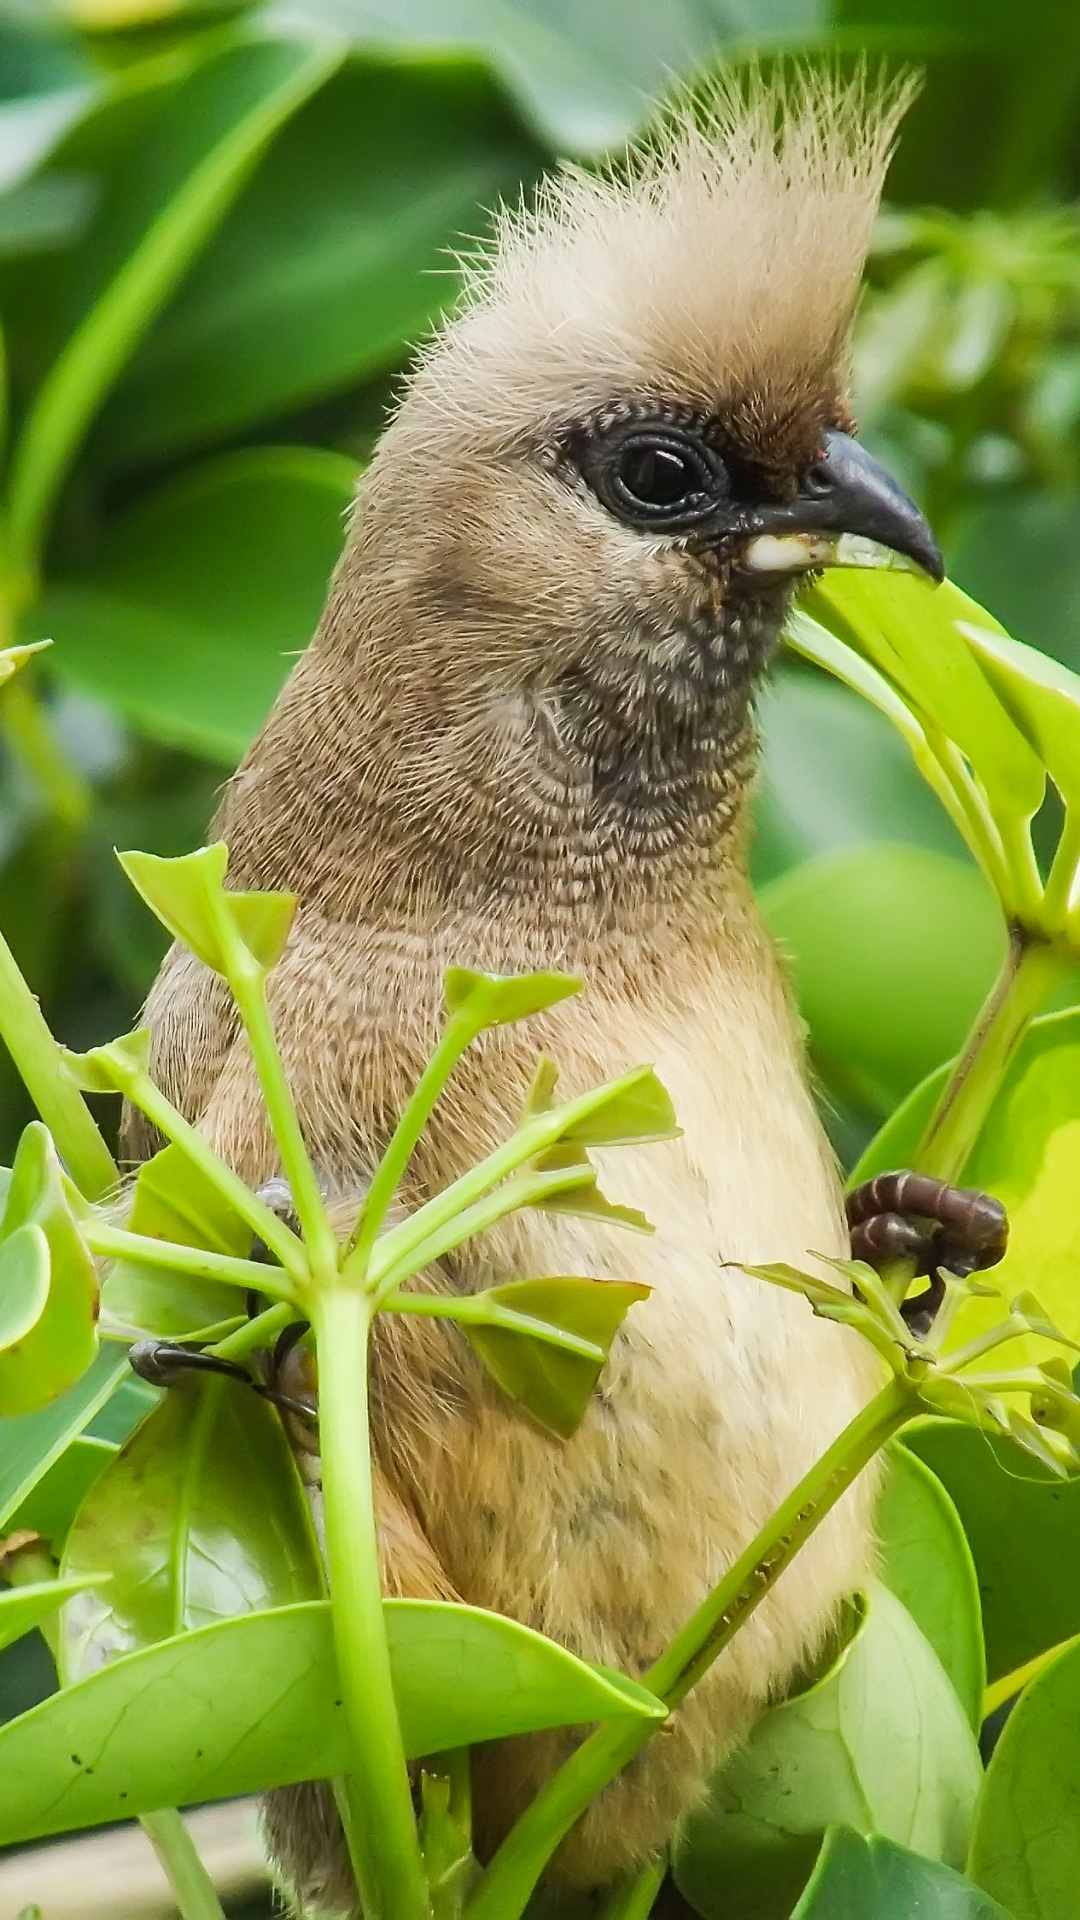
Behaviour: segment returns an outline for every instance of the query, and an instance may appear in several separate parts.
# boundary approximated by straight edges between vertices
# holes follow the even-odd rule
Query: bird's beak
[[[796,500],[754,512],[751,536],[741,555],[744,567],[762,573],[803,571],[827,566],[900,567],[927,574],[937,583],[944,578],[944,562],[929,526],[919,509],[875,459],[853,437],[836,430],[827,433],[823,451],[805,476]]]

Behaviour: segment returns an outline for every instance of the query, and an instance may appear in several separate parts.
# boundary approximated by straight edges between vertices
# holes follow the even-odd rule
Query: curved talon
[[[1008,1242],[1008,1220],[1004,1207],[992,1196],[978,1190],[961,1188],[913,1171],[899,1170],[877,1175],[854,1190],[845,1200],[853,1256],[876,1268],[898,1258],[914,1260],[917,1273],[931,1275],[931,1285],[918,1296],[904,1302],[901,1311],[913,1330],[927,1332],[945,1295],[940,1269],[962,1277],[994,1265],[1003,1257]]]
[[[198,1346],[149,1339],[134,1343],[128,1354],[129,1363],[138,1376],[158,1387],[171,1388],[188,1372],[214,1373],[240,1382],[283,1410],[297,1415],[309,1423],[316,1417],[311,1406],[279,1391],[276,1386],[254,1379],[241,1364],[205,1351]],[[306,1322],[283,1331],[297,1338],[306,1330]]]

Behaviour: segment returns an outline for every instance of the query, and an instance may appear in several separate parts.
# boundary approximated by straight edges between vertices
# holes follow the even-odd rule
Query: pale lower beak
[[[761,509],[755,516],[756,526],[742,552],[742,565],[755,572],[794,572],[829,566],[890,568],[922,573],[939,583],[944,577],[944,560],[921,511],[876,460],[851,437],[834,430],[827,435],[823,453],[804,478],[804,488],[793,502]]]

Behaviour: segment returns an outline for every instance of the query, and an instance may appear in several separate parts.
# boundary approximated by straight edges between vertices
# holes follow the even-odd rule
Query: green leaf
[[[832,1089],[877,1114],[887,1115],[923,1076],[960,1047],[997,971],[1005,948],[1005,929],[995,897],[977,867],[922,847],[870,843],[808,861],[762,889],[758,899],[768,929],[790,960],[800,1009],[808,1024],[814,1059]]]
[[[151,1036],[148,1028],[139,1028],[112,1041],[79,1054],[62,1047],[61,1052],[77,1086],[86,1091],[99,1092],[115,1092],[120,1085],[116,1072],[117,1066],[126,1071],[145,1072],[149,1067]]]
[[[223,885],[228,865],[228,849],[222,841],[185,856],[166,858],[132,850],[117,856],[129,880],[166,928],[208,966],[227,977],[235,962],[237,947],[241,945],[260,968],[272,969],[284,949],[296,907],[296,896],[288,893],[249,893],[227,891]]]
[[[10,484],[10,530],[17,545],[34,550],[65,470],[97,407],[156,313],[218,224],[257,160],[286,119],[326,80],[341,60],[333,46],[268,40],[240,40],[213,51],[167,95],[135,165],[122,169],[84,239],[79,305],[67,340],[38,391],[14,455]]]
[[[107,1591],[86,1593],[65,1611],[58,1666],[64,1684],[82,1678],[115,1657],[221,1619],[317,1598],[324,1590],[319,1556],[306,1502],[281,1421],[269,1404],[236,1382],[220,1377],[198,1377],[177,1383],[94,1484],[68,1532],[62,1563],[62,1575],[76,1577],[97,1566],[111,1567],[115,1576]]]
[[[48,1129],[34,1121],[24,1130],[15,1159],[0,1228],[0,1300],[13,1303],[5,1351],[0,1354],[0,1409],[10,1416],[34,1411],[60,1395],[86,1371],[97,1349],[98,1285],[93,1259],[83,1242]]]
[[[993,1284],[1006,1299],[1023,1290],[1034,1291],[1049,1317],[1072,1339],[1080,1338],[1080,1298],[1074,1281],[1080,1260],[1080,1217],[1076,1205],[1076,1168],[1080,1145],[1080,1008],[1037,1019],[1028,1030],[1008,1066],[998,1094],[961,1177],[962,1183],[995,1194],[1007,1208],[1011,1232],[1005,1258],[993,1271]],[[949,1069],[943,1067],[917,1088],[870,1145],[850,1177],[853,1186],[888,1168],[913,1165],[918,1143]],[[955,1346],[1001,1319],[1001,1300],[972,1298],[959,1311],[948,1345]],[[1049,1357],[1052,1349],[1037,1335],[1023,1333],[995,1354],[995,1366],[1031,1363]]]
[[[707,1803],[687,1821],[673,1857],[678,1887],[705,1920],[727,1920],[730,1887],[739,1887],[739,1920],[786,1920],[812,1866],[824,1831],[831,1824],[847,1824],[862,1832],[878,1829],[889,1838],[949,1864],[963,1865],[981,1772],[978,1751],[960,1704],[934,1653],[903,1606],[886,1587],[874,1586],[861,1623],[834,1666],[795,1698],[763,1715],[746,1744],[713,1778]]]
[[[72,1579],[57,1579],[9,1589],[0,1588],[0,1648],[8,1646],[38,1625],[66,1601],[90,1587],[104,1583],[111,1577],[107,1574],[91,1573]]]
[[[447,50],[407,58],[381,57],[368,45],[345,63],[283,129],[180,291],[123,375],[102,421],[101,449],[110,460],[154,460],[280,417],[400,363],[406,346],[422,336],[457,295],[459,282],[447,250],[488,225],[487,210],[535,177],[543,160],[477,63]]]
[[[1007,1438],[995,1439],[958,1422],[934,1419],[914,1422],[905,1432],[905,1443],[934,1471],[956,1507],[973,1557],[979,1584],[989,1680],[996,1682],[1080,1631],[1080,1481],[1054,1479]]]
[[[917,1920],[980,1920],[1011,1920],[1005,1910],[957,1873],[874,1834],[867,1839],[846,1827],[834,1827],[829,1831],[815,1869],[791,1920]]]
[[[116,1445],[108,1441],[78,1434],[67,1445],[2,1525],[4,1531],[27,1530],[38,1533],[47,1541],[54,1555],[58,1558],[72,1520],[86,1494],[116,1453]],[[114,1359],[114,1355],[106,1353],[105,1358]],[[40,1415],[26,1417],[40,1420]]]
[[[174,1145],[169,1145],[142,1166],[135,1183],[133,1203],[127,1222],[127,1230],[172,1243],[247,1257],[251,1250],[251,1232],[200,1170]],[[102,1304],[112,1324],[136,1335],[153,1335],[163,1338],[211,1337],[211,1330],[236,1319],[237,1290],[145,1264],[133,1258],[114,1260],[102,1283]]]
[[[48,649],[52,643],[47,639],[27,644],[10,646],[0,649],[0,687],[17,674],[33,656]],[[2,351],[0,351],[0,387],[2,387]]]
[[[991,1760],[979,1808],[969,1865],[974,1880],[1008,1908],[1013,1920],[1060,1920],[1074,1909],[1080,1869],[1080,1646],[1073,1646],[1051,1663],[1027,1688],[1009,1718]]]
[[[115,1661],[0,1728],[0,1768],[6,1785],[0,1808],[0,1844],[108,1821],[157,1808],[246,1794],[291,1781],[332,1776],[346,1767],[349,1749],[338,1685],[328,1602],[310,1602],[218,1622]],[[528,1628],[481,1609],[432,1602],[387,1601],[385,1607],[394,1681],[406,1749],[411,1758],[548,1727],[622,1717],[661,1718],[664,1708],[633,1680],[590,1666]]]
[[[164,484],[112,519],[80,569],[58,568],[24,622],[24,630],[55,635],[51,668],[78,689],[104,701],[156,740],[208,755],[232,769],[258,730],[287,672],[290,655],[304,646],[315,627],[342,543],[342,518],[354,490],[356,465],[339,453],[296,447],[224,455]]]
[[[6,1530],[14,1515],[22,1513],[31,1494],[64,1456],[65,1447],[85,1428],[129,1373],[126,1352],[106,1345],[73,1387],[51,1405],[16,1419],[0,1421],[0,1530]]]
[[[968,621],[998,632],[998,623],[949,581],[935,588],[910,576],[849,574],[843,578],[827,576],[807,594],[807,609],[835,629],[882,673],[924,725],[940,729],[964,751],[983,783],[996,817],[1027,819],[1039,810],[1046,778],[1039,759],[994,694],[966,646],[959,623]]]
[[[616,1334],[632,1304],[648,1297],[651,1289],[643,1285],[566,1277],[510,1282],[470,1297],[470,1316],[485,1308],[490,1318],[479,1324],[471,1316],[460,1328],[504,1392],[525,1405],[539,1422],[567,1439],[581,1421]],[[560,1332],[589,1343],[592,1352],[573,1351],[557,1342]]]
[[[590,1180],[559,1191],[541,1194],[530,1201],[531,1205],[541,1210],[594,1220],[602,1220],[634,1231],[651,1234],[655,1229],[641,1210],[610,1201],[599,1188],[586,1154],[571,1141],[549,1149],[538,1155],[532,1163],[534,1170],[541,1173],[564,1169],[589,1169]]]
[[[986,1675],[979,1594],[974,1562],[957,1511],[941,1483],[916,1455],[894,1442],[887,1450],[887,1473],[878,1504],[877,1527],[882,1552],[881,1577],[904,1604],[938,1656],[955,1689],[975,1731],[981,1726]]]
[[[581,1110],[560,1136],[560,1140],[577,1142],[587,1146],[612,1146],[672,1139],[681,1133],[669,1095],[651,1068],[641,1067],[574,1103]]]
[[[972,622],[962,621],[959,627],[995,692],[1019,728],[1049,770],[1060,793],[1071,807],[1080,804],[1080,678],[1067,668],[1037,650]]]
[[[464,1015],[479,1031],[486,1027],[512,1023],[532,1016],[581,991],[582,980],[553,971],[514,976],[502,976],[454,966],[447,970],[444,989],[446,1009],[452,1015]]]

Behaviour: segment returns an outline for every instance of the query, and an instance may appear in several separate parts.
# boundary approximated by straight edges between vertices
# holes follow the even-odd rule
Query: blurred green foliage
[[[955,577],[1030,641],[1080,663],[1080,164],[1080,16],[1069,0],[1035,0],[1020,23],[1012,7],[918,0],[596,0],[446,0],[9,0],[0,10],[0,300],[7,359],[9,548],[2,592],[5,626],[57,642],[34,687],[6,704],[0,791],[0,918],[55,1027],[76,1046],[128,1024],[161,951],[110,859],[116,842],[178,852],[199,842],[217,785],[245,746],[317,616],[355,478],[414,342],[455,295],[454,239],[484,231],[493,201],[525,191],[557,157],[594,161],[635,131],[669,77],[789,53],[919,64],[927,76],[894,165],[856,339],[856,388],[864,433],[930,508]],[[813,669],[783,662],[762,705],[765,751],[754,867],[771,924],[792,952],[825,1095],[847,1154],[956,1043],[995,965],[993,917],[953,832],[882,719]],[[8,1158],[28,1109],[6,1066],[0,1069],[0,1151]]]

